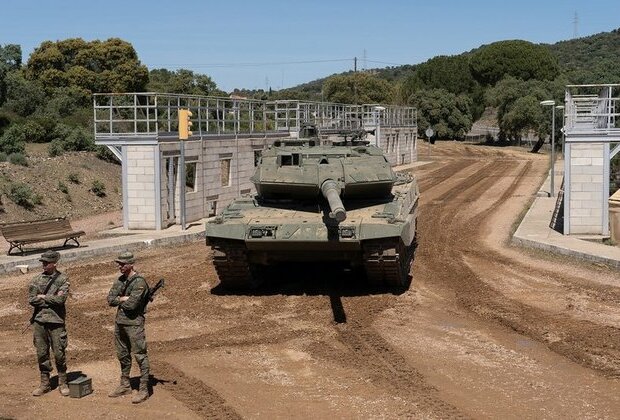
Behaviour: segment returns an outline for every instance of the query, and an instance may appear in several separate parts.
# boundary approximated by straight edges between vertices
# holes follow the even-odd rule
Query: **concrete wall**
[[[194,141],[185,141],[183,145],[186,165],[195,165],[196,175],[194,188],[191,192],[181,180],[180,161],[180,141],[165,141],[155,145],[123,146],[124,208],[124,224],[127,229],[161,229],[173,224],[180,224],[181,207],[180,194],[185,189],[186,224],[217,214],[234,199],[240,195],[255,192],[254,186],[249,179],[254,172],[256,154],[273,142],[276,138],[256,137],[237,137],[231,136],[227,138],[218,137]],[[415,128],[381,128],[379,138],[379,147],[383,149],[392,165],[408,164],[417,161],[417,137]]]
[[[126,179],[123,186],[125,199],[124,208],[125,224],[128,229],[154,229],[156,225],[155,209],[156,205],[155,176],[155,161],[157,146],[146,146],[124,146],[125,163],[126,167],[124,171],[124,175]]]
[[[565,164],[565,174],[568,174],[566,181],[565,194],[568,202],[566,203],[565,224],[568,228],[567,234],[591,234],[602,235],[607,233],[606,203],[609,195],[605,190],[606,183],[605,174],[606,144],[600,143],[574,143],[566,145],[567,154]]]
[[[394,166],[412,163],[417,161],[417,128],[400,128],[380,127],[381,132],[379,142],[379,146],[385,153],[390,163]]]

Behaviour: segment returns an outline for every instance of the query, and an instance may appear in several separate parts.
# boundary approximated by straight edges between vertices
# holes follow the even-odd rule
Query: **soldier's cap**
[[[116,263],[123,264],[133,264],[135,261],[134,255],[130,252],[128,251],[124,251],[126,252],[121,253],[115,260]]]
[[[58,261],[61,255],[57,252],[52,250],[49,250],[44,252],[41,256],[39,260],[41,262],[52,262],[54,263]]]

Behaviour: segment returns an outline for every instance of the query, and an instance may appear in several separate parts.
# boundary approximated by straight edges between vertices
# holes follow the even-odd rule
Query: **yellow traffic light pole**
[[[180,177],[180,215],[181,229],[186,230],[186,186],[185,149],[185,141],[193,134],[190,129],[192,126],[191,118],[193,113],[187,109],[178,109],[178,122],[180,146],[179,179]]]

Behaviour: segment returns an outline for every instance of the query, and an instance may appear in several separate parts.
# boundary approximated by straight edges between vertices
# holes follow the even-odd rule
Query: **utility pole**
[[[354,57],[354,72],[357,72],[357,57]]]
[[[573,38],[577,38],[578,36],[578,15],[576,11],[575,10],[573,24],[574,25]]]

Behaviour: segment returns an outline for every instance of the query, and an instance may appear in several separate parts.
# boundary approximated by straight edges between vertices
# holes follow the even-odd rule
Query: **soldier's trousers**
[[[56,324],[33,322],[33,340],[36,351],[39,369],[43,373],[50,373],[52,370],[52,365],[50,359],[50,345],[53,352],[57,371],[63,373],[67,371],[65,351],[68,343],[66,328],[64,324]]]
[[[117,356],[121,366],[121,372],[122,376],[129,377],[131,368],[131,355],[133,354],[140,369],[140,381],[147,384],[149,380],[149,373],[150,367],[147,352],[147,347],[145,335],[144,324],[140,325],[129,325],[115,324],[115,340]]]

